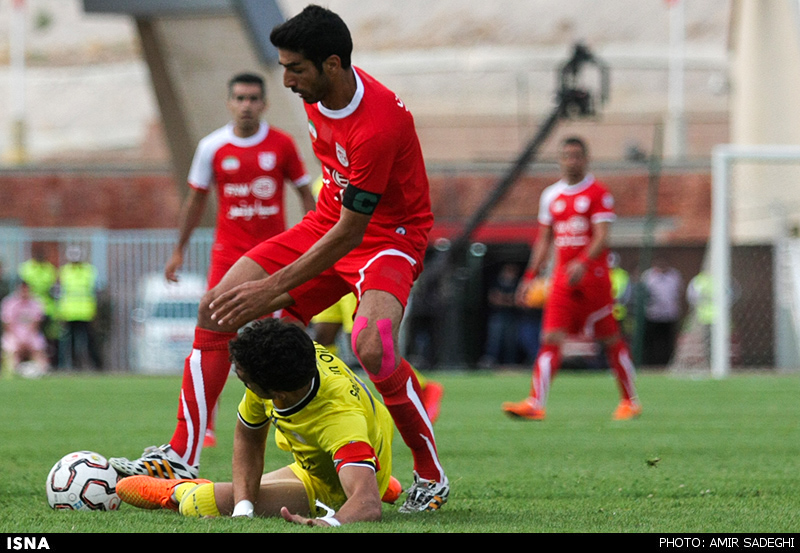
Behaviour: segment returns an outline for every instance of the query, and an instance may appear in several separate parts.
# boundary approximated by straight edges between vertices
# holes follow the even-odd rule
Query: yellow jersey
[[[238,409],[239,420],[249,428],[259,428],[271,422],[276,427],[275,438],[278,447],[293,454],[295,464],[310,476],[311,480],[320,483],[330,491],[325,494],[327,500],[340,504],[347,500],[338,478],[335,456],[342,447],[355,442],[369,443],[377,457],[379,467],[375,467],[379,490],[382,496],[388,487],[392,469],[391,445],[394,433],[393,422],[387,409],[346,365],[321,345],[315,343],[318,375],[314,377],[311,389],[305,398],[295,406],[287,409],[277,409],[271,400],[262,399],[247,388]],[[375,464],[370,460],[364,459],[362,463]]]

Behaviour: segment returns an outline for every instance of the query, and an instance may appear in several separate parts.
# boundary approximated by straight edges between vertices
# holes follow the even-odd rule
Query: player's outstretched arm
[[[168,281],[177,282],[178,280],[177,271],[182,267],[183,261],[183,253],[195,229],[199,224],[201,218],[205,210],[208,196],[208,192],[199,189],[191,188],[189,193],[182,207],[179,222],[179,236],[178,241],[172,255],[167,264],[165,270],[165,276]]]
[[[340,220],[318,241],[307,251],[295,261],[264,279],[244,283],[220,295],[210,305],[211,317],[218,325],[239,327],[277,309],[273,303],[277,298],[320,274],[334,264],[361,243],[370,219],[370,215],[365,215],[343,208]]]
[[[369,522],[380,521],[382,516],[380,495],[374,470],[370,467],[355,465],[346,465],[340,469],[338,473],[340,481],[348,499],[337,512],[332,515],[334,520],[330,520],[328,517],[311,519],[290,513],[285,507],[281,509],[281,514],[285,521],[303,525],[324,527],[356,522]]]
[[[264,464],[264,456],[269,423],[257,429],[249,428],[239,420],[235,426],[233,453],[232,470],[233,497],[232,502],[234,507],[242,501],[250,501],[254,506],[257,501]]]

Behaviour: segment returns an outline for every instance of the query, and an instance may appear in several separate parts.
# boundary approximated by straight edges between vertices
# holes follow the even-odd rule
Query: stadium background
[[[677,2],[620,0],[601,4],[590,0],[480,3],[441,0],[434,3],[329,1],[352,27],[356,63],[395,89],[414,112],[430,173],[436,224],[432,239],[452,237],[502,175],[552,105],[556,71],[576,41],[582,40],[611,67],[611,99],[596,119],[562,123],[543,148],[540,156],[473,237],[488,248],[468,266],[470,283],[454,305],[440,313],[443,340],[455,336],[464,342],[442,346],[442,354],[464,351],[459,361],[472,366],[479,356],[484,331],[486,287],[503,261],[524,262],[534,235],[538,193],[558,176],[553,154],[559,137],[577,132],[591,143],[594,172],[609,184],[617,199],[619,216],[611,242],[631,273],[655,250],[666,254],[687,280],[701,269],[710,233],[712,148],[719,143],[776,144],[797,142],[797,118],[790,93],[797,89],[799,52],[797,3],[776,1],[757,11],[753,0],[695,0],[685,3],[681,56],[674,56]],[[0,53],[9,63],[0,69],[0,81],[12,109],[0,113],[0,150],[4,155],[0,176],[0,252],[7,272],[29,254],[31,241],[46,241],[56,263],[69,242],[79,241],[107,263],[110,243],[142,244],[148,250],[141,273],[162,268],[185,187],[185,174],[196,140],[227,120],[223,104],[225,82],[234,70],[257,68],[269,74],[270,121],[294,133],[314,170],[299,102],[280,86],[279,73],[258,55],[236,6],[267,5],[271,2],[138,2],[133,14],[125,2],[30,0],[0,4]],[[738,277],[744,291],[738,307],[741,327],[742,367],[775,366],[772,279],[774,229],[757,220],[736,230]],[[125,340],[136,278],[118,281],[107,264],[105,283],[119,294],[110,299],[117,337],[106,343],[118,370],[128,369]],[[16,111],[19,82],[15,77],[11,42],[19,6],[24,6],[25,38],[24,106]],[[792,174],[769,177],[770,184],[791,195]],[[674,62],[682,59],[683,95],[674,96]],[[649,157],[664,145],[654,189]],[[284,14],[296,13],[305,2],[277,2]],[[760,191],[764,185],[754,168],[748,187]],[[203,252],[200,247],[195,267],[202,273]],[[444,366],[453,360],[441,356],[433,361]],[[797,216],[788,200],[790,225]]]

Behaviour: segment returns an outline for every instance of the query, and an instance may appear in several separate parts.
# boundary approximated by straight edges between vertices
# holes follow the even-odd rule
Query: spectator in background
[[[83,259],[83,253],[79,245],[70,245],[66,251],[67,263],[60,268],[59,273],[60,295],[58,299],[58,314],[64,325],[63,348],[67,367],[78,368],[81,357],[87,357],[93,368],[99,371],[103,366],[95,333],[94,322],[97,312],[97,269]]]
[[[24,281],[20,281],[15,291],[0,302],[0,316],[2,320],[3,332],[2,336],[3,372],[15,371],[23,361],[34,361],[38,366],[40,372],[46,372],[49,367],[46,341],[42,330],[42,326],[46,319],[43,305],[32,292],[29,284]]]
[[[56,365],[58,361],[58,349],[60,333],[60,324],[58,320],[55,299],[55,291],[58,280],[58,270],[47,258],[43,243],[33,243],[31,247],[31,258],[21,264],[18,268],[18,275],[21,280],[29,284],[31,293],[40,301],[44,308],[45,318],[43,329],[48,345],[48,357],[51,365]]]
[[[706,271],[702,271],[690,280],[686,293],[687,300],[696,313],[696,318],[702,325],[710,327],[713,322],[714,316],[713,292],[712,279],[710,274]]]
[[[517,329],[518,317],[519,313],[515,301],[515,295],[520,273],[519,267],[511,262],[503,265],[488,293],[489,312],[487,326],[487,338],[484,355],[480,365],[491,366],[498,364],[516,363]]]
[[[679,271],[668,264],[664,257],[656,257],[651,268],[642,273],[641,281],[646,290],[645,322],[644,335],[643,361],[645,365],[663,366],[669,363],[672,356],[682,311],[683,280]]]

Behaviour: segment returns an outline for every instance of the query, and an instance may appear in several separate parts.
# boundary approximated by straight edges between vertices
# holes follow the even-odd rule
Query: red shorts
[[[378,290],[391,293],[405,308],[412,285],[422,270],[421,260],[403,251],[401,242],[394,242],[385,236],[372,236],[366,235],[359,246],[318,276],[288,292],[295,303],[285,310],[305,324],[314,316],[335,303],[342,297],[351,292],[360,300],[366,290]],[[260,265],[267,273],[271,274],[295,261],[324,235],[325,230],[305,219],[298,224],[281,234],[256,246],[245,255]]]
[[[545,305],[542,324],[544,333],[551,331],[565,331],[569,334],[583,335],[594,338],[605,338],[618,333],[618,324],[613,315],[613,304],[610,281],[606,275],[588,272],[577,286],[569,286],[563,278],[557,278],[554,282]]]
[[[208,283],[207,287],[209,290],[215,287],[220,282],[222,278],[239,258],[241,256],[237,254],[227,254],[222,252],[216,251],[212,249],[210,264],[208,272]]]

